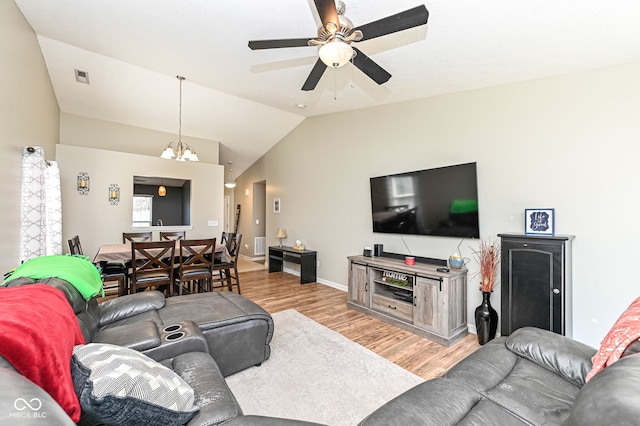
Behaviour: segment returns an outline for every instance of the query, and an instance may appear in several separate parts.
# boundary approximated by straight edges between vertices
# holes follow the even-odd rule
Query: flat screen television
[[[423,170],[370,178],[373,232],[384,233],[407,234],[464,238],[480,238],[479,227],[476,162]]]

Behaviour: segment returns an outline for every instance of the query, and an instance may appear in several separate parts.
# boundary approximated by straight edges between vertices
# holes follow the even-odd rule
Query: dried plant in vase
[[[490,240],[481,240],[479,250],[475,254],[480,267],[479,273],[480,277],[480,292],[492,292],[496,285],[498,269],[500,261],[500,252],[495,243],[490,242]]]
[[[483,300],[480,306],[475,309],[476,330],[479,343],[483,345],[494,338],[497,332],[498,316],[496,311],[491,307],[490,300],[490,295],[496,285],[498,268],[500,261],[500,251],[496,244],[486,240],[481,240],[479,250],[474,253],[480,266],[479,274],[480,276],[480,291],[482,292]]]

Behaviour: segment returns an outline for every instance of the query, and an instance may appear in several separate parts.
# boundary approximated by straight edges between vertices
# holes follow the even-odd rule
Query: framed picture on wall
[[[280,198],[274,198],[274,213],[280,213],[281,211],[281,203]]]
[[[555,228],[555,210],[552,208],[540,208],[536,209],[525,209],[525,235],[544,235],[553,236]]]

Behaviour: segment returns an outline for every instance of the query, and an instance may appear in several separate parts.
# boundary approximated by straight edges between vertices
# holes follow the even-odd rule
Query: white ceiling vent
[[[76,81],[81,82],[79,83],[89,84],[89,77],[88,72],[75,69],[75,73]]]

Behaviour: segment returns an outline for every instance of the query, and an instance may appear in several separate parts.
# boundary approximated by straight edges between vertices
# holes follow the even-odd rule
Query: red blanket
[[[0,288],[0,354],[4,357],[23,375],[49,393],[75,422],[79,422],[81,411],[80,404],[74,390],[70,367],[73,345],[85,343],[78,322],[70,305],[61,291],[43,284],[34,284],[8,288]]]

